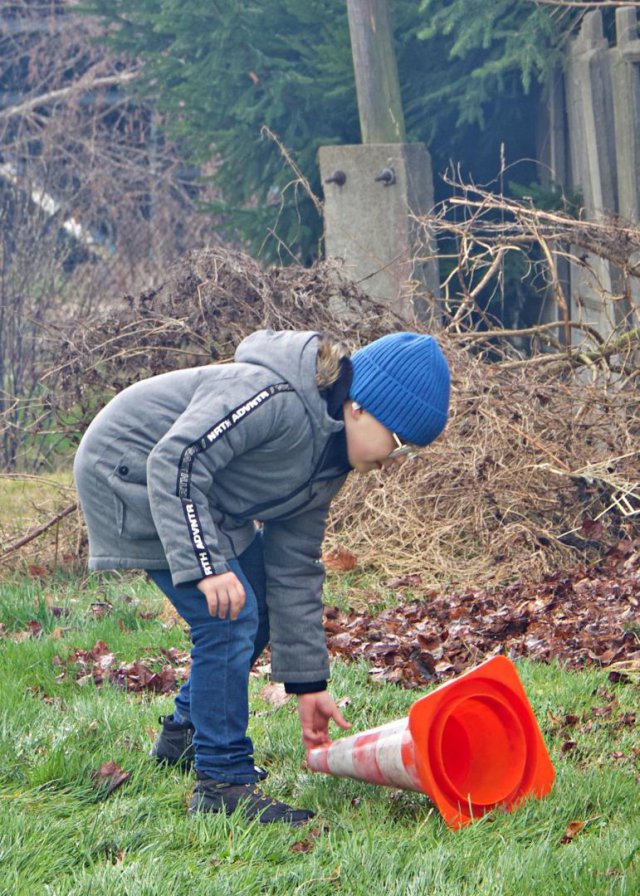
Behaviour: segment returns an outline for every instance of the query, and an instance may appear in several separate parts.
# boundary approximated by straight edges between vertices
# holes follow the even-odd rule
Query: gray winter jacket
[[[345,469],[327,469],[323,459],[330,437],[345,425],[330,417],[315,382],[318,333],[260,331],[242,341],[232,363],[181,370],[146,379],[123,390],[96,416],[81,441],[74,464],[74,475],[89,534],[90,569],[169,568],[176,586],[229,570],[226,560],[240,554],[255,537],[255,521],[262,521],[271,637],[273,679],[281,681],[310,682],[328,678],[328,660],[322,624],[322,586],[324,575],[320,555],[329,504],[346,479]]]

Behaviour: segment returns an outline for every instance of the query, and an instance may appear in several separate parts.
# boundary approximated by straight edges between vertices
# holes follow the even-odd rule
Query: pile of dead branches
[[[388,308],[373,301],[331,261],[310,267],[276,267],[266,270],[245,253],[219,248],[192,251],[170,269],[161,287],[135,296],[126,296],[117,304],[109,303],[107,311],[78,323],[56,346],[56,359],[44,376],[51,401],[55,401],[60,418],[65,419],[69,431],[73,423],[79,436],[96,411],[96,407],[124,387],[144,377],[188,366],[230,360],[239,342],[250,333],[260,328],[320,330],[335,334],[353,348],[384,333],[405,328],[407,324]]]
[[[524,577],[538,579],[555,568],[599,557],[622,537],[633,537],[640,519],[640,476],[638,460],[640,417],[637,396],[638,328],[613,328],[607,338],[587,323],[570,319],[558,301],[556,318],[528,328],[526,352],[517,341],[518,333],[493,328],[489,319],[471,313],[478,284],[484,287],[497,272],[507,237],[519,252],[516,227],[531,241],[538,223],[514,214],[504,225],[512,229],[493,238],[482,216],[472,215],[458,234],[460,250],[456,277],[466,288],[455,291],[445,282],[440,340],[452,369],[451,420],[444,434],[416,461],[388,474],[353,475],[333,505],[326,548],[341,546],[353,552],[359,565],[397,574],[420,573],[423,582],[437,586],[496,585]],[[44,377],[48,400],[70,440],[77,440],[89,419],[118,390],[142,377],[189,365],[229,360],[240,339],[260,327],[322,330],[338,334],[353,348],[395,329],[427,330],[419,320],[408,323],[371,300],[332,263],[265,270],[243,253],[214,249],[191,252],[169,271],[162,287],[110,306],[108,312],[77,323],[51,346],[56,354]],[[629,261],[626,275],[637,276]]]
[[[443,436],[426,449],[422,457],[396,471],[353,480],[334,504],[330,537],[331,547],[339,543],[353,552],[361,565],[370,564],[394,574],[420,573],[423,581],[435,587],[502,583],[523,576],[536,579],[555,568],[573,564],[578,558],[598,557],[605,548],[637,528],[640,517],[640,486],[639,457],[640,410],[633,381],[618,386],[598,380],[590,383],[570,368],[549,372],[543,364],[491,363],[461,346],[457,340],[444,333],[439,335],[453,371],[451,418]]]

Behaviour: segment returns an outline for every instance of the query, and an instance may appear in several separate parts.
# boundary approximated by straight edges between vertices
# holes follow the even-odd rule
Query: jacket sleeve
[[[147,463],[147,484],[152,515],[169,564],[174,585],[201,579],[206,576],[226,572],[229,568],[220,550],[219,535],[210,513],[207,497],[215,477],[235,457],[268,440],[279,417],[279,390],[278,385],[262,388],[236,379],[216,384],[216,394],[212,394],[211,384],[206,380],[197,388],[188,406],[150,453]]]
[[[270,630],[272,677],[275,681],[315,682],[329,678],[329,662],[323,626],[322,589],[325,575],[321,560],[321,547],[324,535],[328,505],[282,520],[269,520],[264,523],[264,550]]]

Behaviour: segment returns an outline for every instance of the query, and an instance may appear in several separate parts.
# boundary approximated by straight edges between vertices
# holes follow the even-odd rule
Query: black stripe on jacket
[[[296,391],[287,382],[281,382],[265,387],[245,402],[235,408],[226,416],[212,426],[200,437],[185,448],[180,459],[176,488],[176,494],[181,500],[186,521],[193,549],[204,577],[214,574],[212,558],[205,544],[196,505],[191,496],[191,486],[193,463],[196,457],[210,448],[226,433],[272,397],[281,393]]]

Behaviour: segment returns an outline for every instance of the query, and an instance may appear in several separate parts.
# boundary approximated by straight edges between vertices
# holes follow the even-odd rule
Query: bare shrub
[[[390,474],[373,474],[372,480],[354,477],[333,507],[329,544],[342,543],[356,554],[361,564],[374,566],[395,574],[420,573],[424,584],[470,586],[498,584],[521,577],[536,579],[550,570],[599,556],[605,546],[637,532],[640,515],[640,483],[638,474],[640,411],[632,382],[613,389],[597,381],[587,384],[571,370],[549,374],[544,368],[506,369],[469,352],[449,335],[440,336],[453,371],[452,416],[443,436],[425,450],[423,458]]]
[[[153,105],[136,101],[121,88],[136,78],[135,61],[114,55],[93,40],[100,26],[75,12],[72,0],[47,0],[41,3],[13,0],[0,18],[0,79],[5,104],[0,109],[0,467],[33,470],[55,465],[59,452],[67,443],[67,432],[55,423],[55,409],[40,378],[59,351],[61,333],[74,321],[104,307],[110,296],[151,287],[158,283],[165,265],[191,247],[215,241],[211,221],[198,213],[196,206],[203,189],[182,162],[177,147],[162,138]]]

